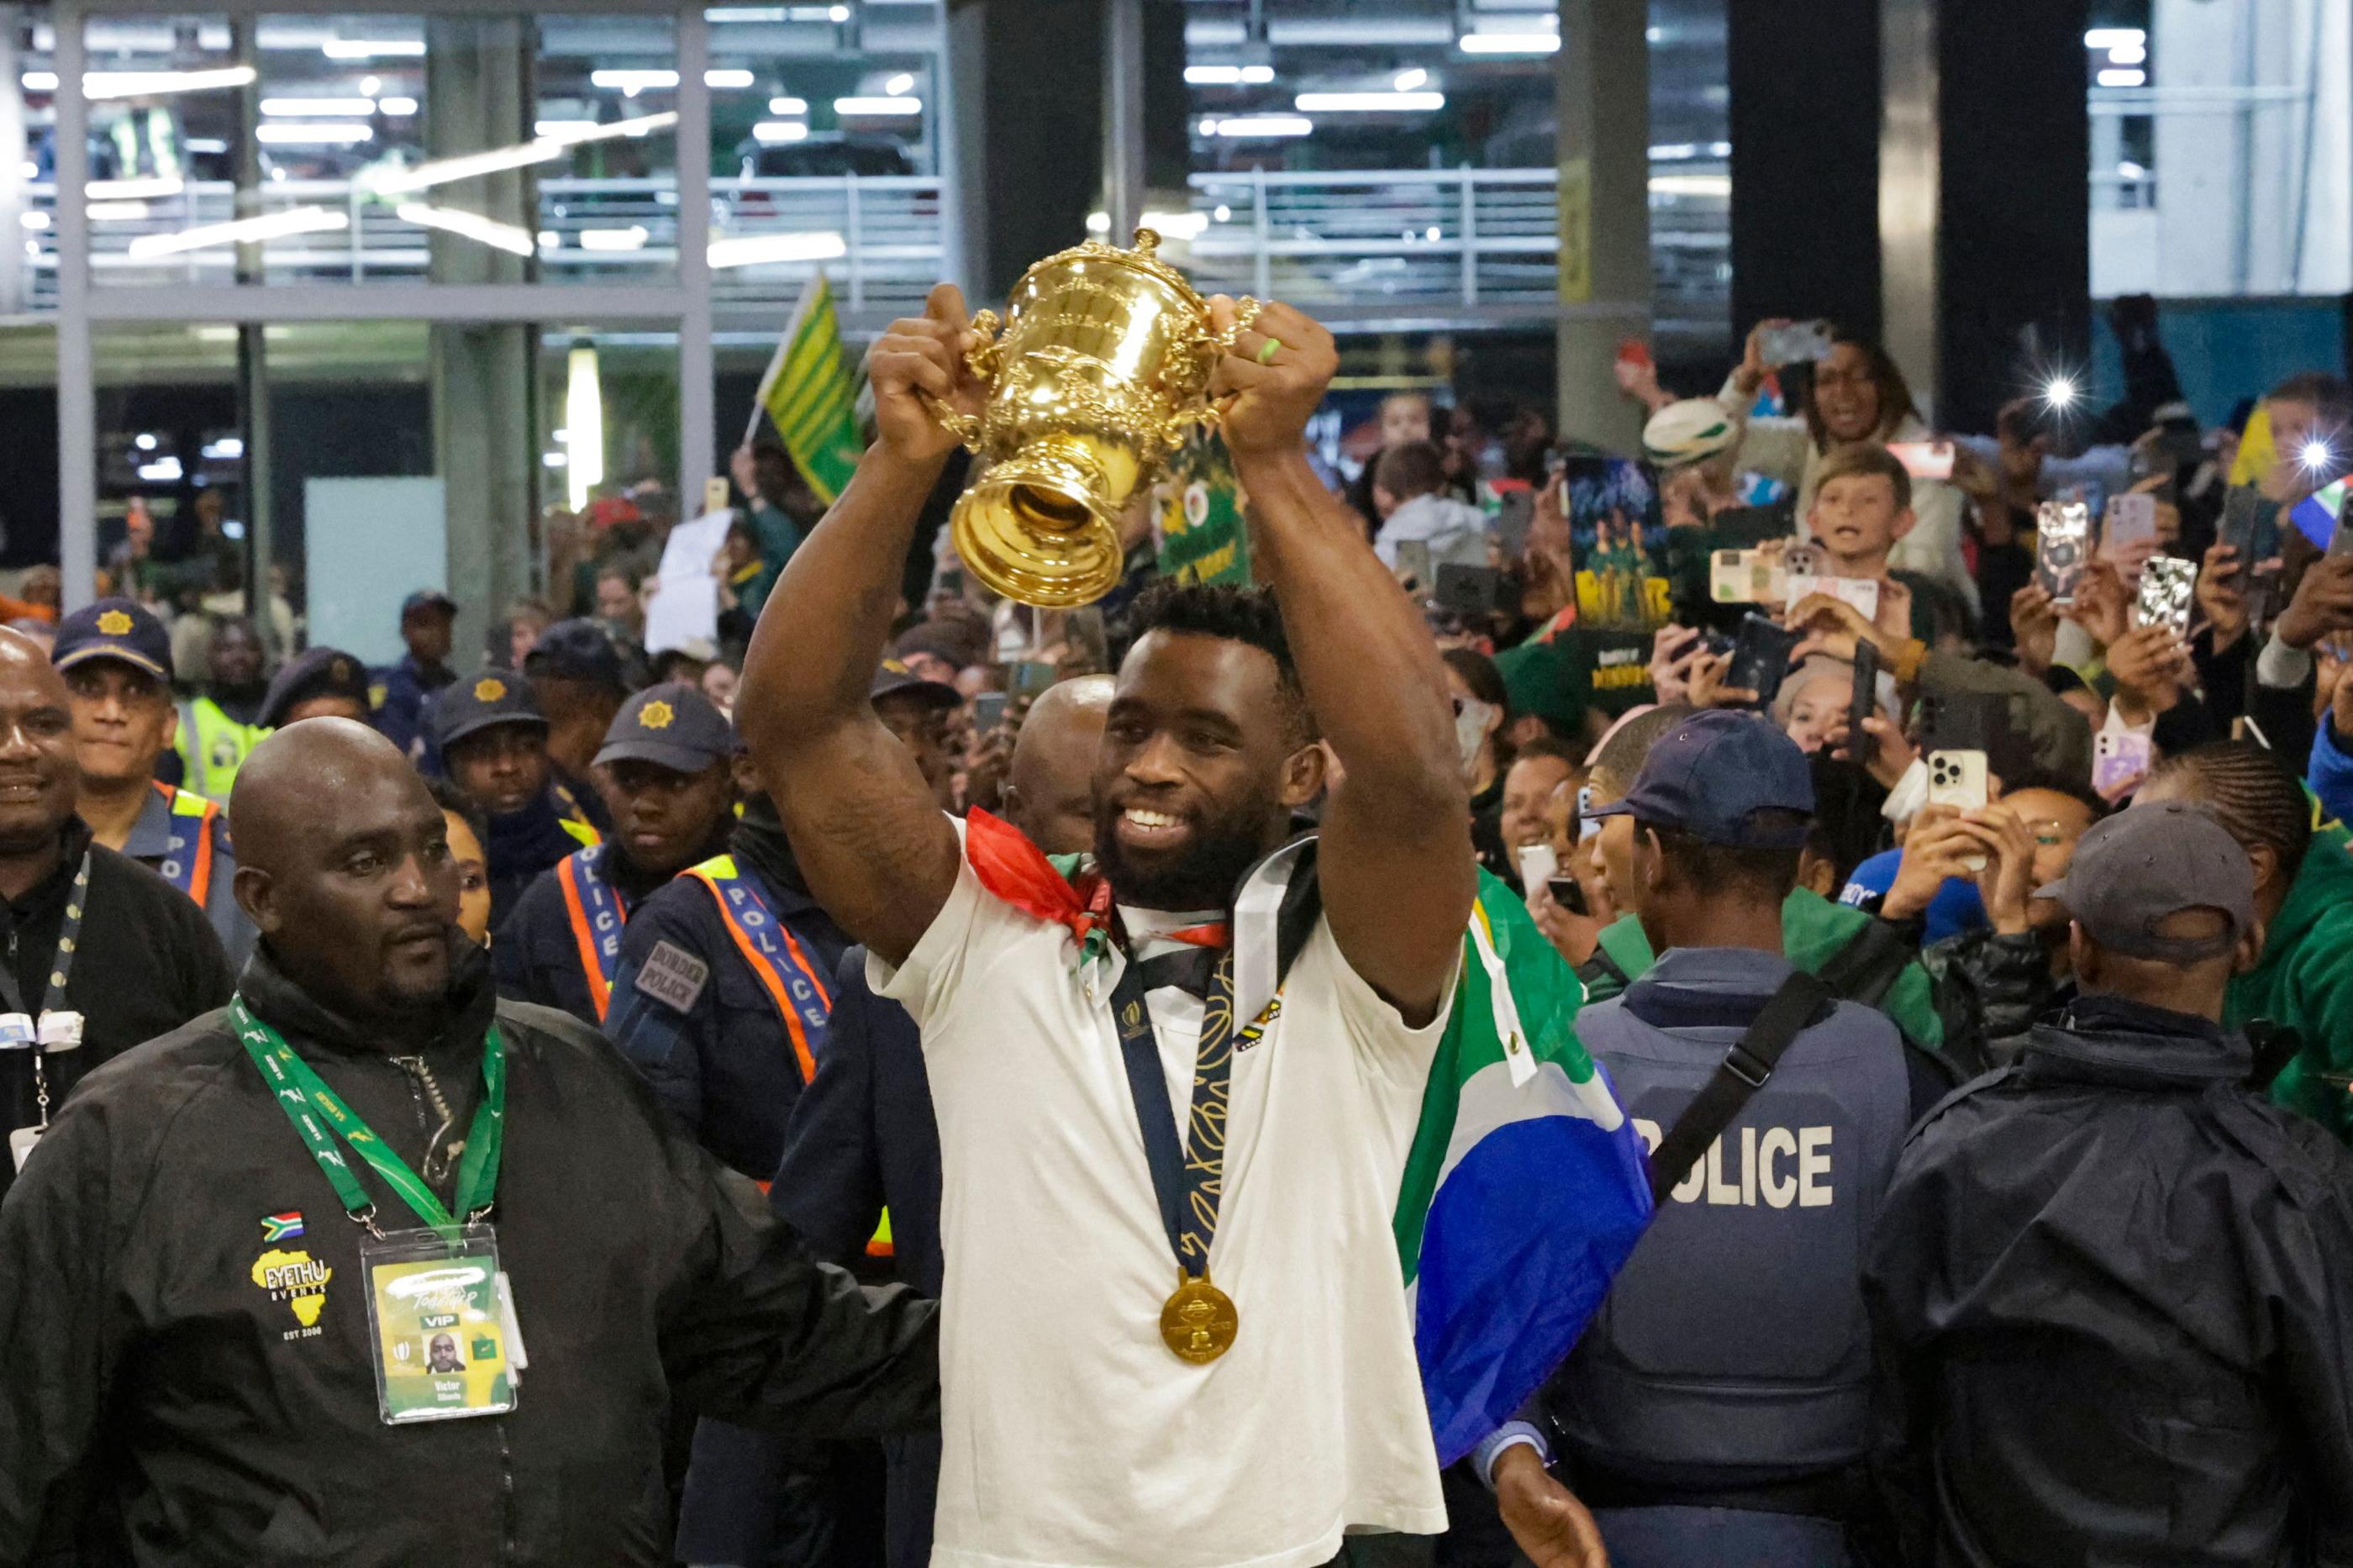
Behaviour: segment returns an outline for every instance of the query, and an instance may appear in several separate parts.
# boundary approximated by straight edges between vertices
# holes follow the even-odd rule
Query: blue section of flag
[[[1508,1420],[1568,1354],[1651,1218],[1647,1161],[1639,1134],[1573,1029],[1584,988],[1509,889],[1483,873],[1448,1028],[1434,1058],[1420,1121],[1400,1189],[1395,1231],[1414,1312],[1417,1352],[1440,1462],[1451,1465]]]
[[[1509,1418],[1567,1355],[1648,1224],[1647,1172],[1639,1141],[1629,1125],[1610,1131],[1578,1114],[1548,1114],[1509,1123],[1486,1133],[1455,1163],[1435,1195],[1424,1230],[1414,1332],[1440,1461],[1451,1464]]]
[[[260,1222],[265,1242],[279,1242],[303,1235],[305,1226],[302,1215],[297,1211],[290,1211],[286,1213],[264,1217]]]

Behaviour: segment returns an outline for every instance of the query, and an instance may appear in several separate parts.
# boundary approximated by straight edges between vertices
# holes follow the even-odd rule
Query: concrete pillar
[[[953,216],[965,291],[977,304],[997,302],[1033,261],[1087,238],[1086,216],[1097,208],[1103,186],[1106,0],[949,0],[945,58],[949,117],[943,182],[957,196]]]
[[[2086,0],[1883,0],[1883,38],[1885,92],[1880,165],[1882,259],[1886,341],[1935,423],[1954,430],[1989,431],[1999,405],[2028,388],[2038,374],[2063,365],[2080,371],[2089,359],[2089,134],[2083,44]]]
[[[1555,57],[1558,125],[1560,236],[1557,334],[1558,432],[1626,450],[1640,437],[1641,411],[1618,395],[1612,368],[1618,345],[1625,336],[1647,336],[1651,323],[1652,279],[1649,238],[1649,75],[1645,0],[1560,0],[1560,47]]]
[[[1726,7],[1731,166],[1732,332],[1736,342],[1759,318],[1827,319],[1852,331],[1876,336],[1880,327],[1880,187],[1878,124],[1870,109],[1880,98],[1879,0],[1736,0]]]
[[[435,324],[430,330],[430,378],[437,469],[447,490],[447,584],[464,584],[454,637],[459,649],[480,647],[491,621],[533,584],[528,526],[536,504],[538,419],[535,329],[517,324]],[[516,17],[428,16],[426,64],[427,156],[442,157],[513,144],[532,135],[533,28]],[[534,261],[455,235],[428,230],[431,281],[452,284],[518,283],[528,280]],[[537,231],[536,188],[530,169],[468,180],[448,199],[484,216]]]

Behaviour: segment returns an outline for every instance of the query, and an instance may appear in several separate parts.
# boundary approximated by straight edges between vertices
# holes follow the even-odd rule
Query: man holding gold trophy
[[[921,1024],[944,1157],[943,1452],[934,1563],[1251,1568],[1421,1561],[1446,1521],[1390,1216],[1474,896],[1467,814],[1444,676],[1422,620],[1309,466],[1303,432],[1338,363],[1331,334],[1290,307],[1197,296],[1141,235],[1132,252],[1093,243],[1039,264],[1015,290],[1002,340],[945,284],[873,345],[869,363],[880,434],[847,490],[793,559],[754,637],[738,714],[816,897],[872,954],[872,980]],[[947,818],[866,700],[919,509],[960,437],[988,463],[956,510],[955,538],[974,573],[1029,603],[1084,603],[1115,577],[1117,513],[1192,418],[1218,421],[1250,500],[1251,557],[1266,588],[1163,587],[1140,605],[1094,774],[1095,856],[1072,870],[985,813]],[[1293,840],[1292,816],[1330,784],[1319,839]]]

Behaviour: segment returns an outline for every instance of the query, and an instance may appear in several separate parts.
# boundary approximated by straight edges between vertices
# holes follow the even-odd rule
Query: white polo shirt
[[[1312,1568],[1336,1555],[1345,1529],[1437,1533],[1446,1521],[1392,1228],[1394,1205],[1444,1016],[1414,1031],[1346,964],[1322,920],[1290,970],[1278,1018],[1233,1060],[1223,1194],[1210,1274],[1237,1304],[1240,1335],[1225,1357],[1201,1367],[1180,1361],[1161,1342],[1158,1315],[1179,1276],[1152,1185],[1105,984],[1091,1001],[1074,968],[1077,950],[1067,929],[1018,911],[983,889],[967,862],[944,910],[899,971],[870,959],[870,980],[920,1024],[943,1153],[943,1456],[932,1563],[955,1568]],[[1199,1010],[1185,1028],[1156,994],[1151,1005],[1180,1124],[1189,1098]]]

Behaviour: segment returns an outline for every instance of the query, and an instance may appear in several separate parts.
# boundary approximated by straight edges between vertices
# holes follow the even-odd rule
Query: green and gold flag
[[[773,421],[797,467],[824,502],[830,505],[849,481],[863,449],[856,405],[856,388],[829,288],[821,270],[808,283],[755,395],[754,426],[763,410]]]

